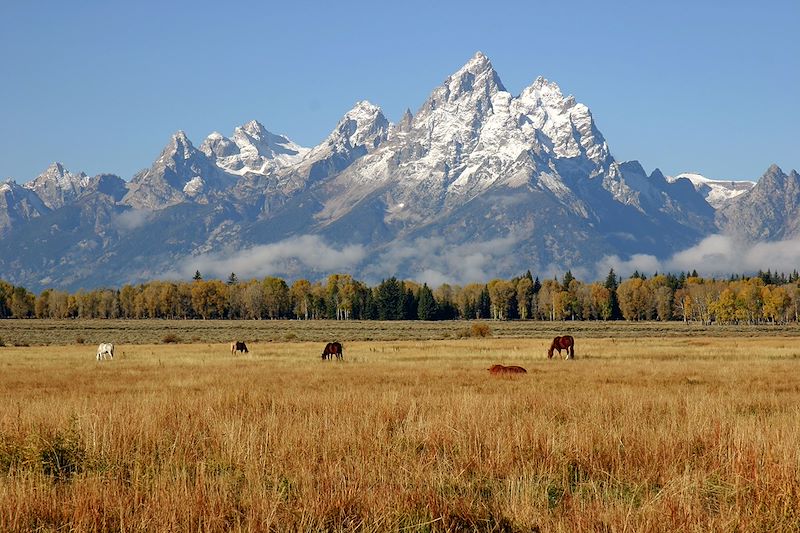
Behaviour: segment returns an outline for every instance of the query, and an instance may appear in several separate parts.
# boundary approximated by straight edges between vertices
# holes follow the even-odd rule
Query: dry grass
[[[166,335],[174,335],[185,342],[212,343],[241,339],[250,342],[310,341],[317,342],[341,341],[438,340],[489,336],[503,338],[545,338],[568,333],[577,337],[672,337],[785,336],[800,337],[800,323],[785,325],[717,325],[685,324],[681,322],[623,322],[572,321],[554,322],[532,321],[342,321],[314,320],[308,321],[286,320],[63,320],[9,319],[0,321],[0,336],[8,346],[23,343],[31,345],[61,345],[74,344],[79,339],[89,345],[108,341],[127,344],[158,344]]]
[[[577,338],[575,361],[545,360],[548,338],[500,338],[493,324],[494,338],[427,341],[345,342],[345,362],[322,362],[320,342],[247,342],[252,354],[231,357],[228,344],[158,345],[163,329],[152,344],[117,345],[115,361],[96,363],[93,346],[3,347],[0,357],[0,531],[59,530],[94,531],[364,530],[455,531],[797,531],[800,527],[800,344],[797,337]],[[523,365],[529,374],[494,378],[484,370],[492,363]]]

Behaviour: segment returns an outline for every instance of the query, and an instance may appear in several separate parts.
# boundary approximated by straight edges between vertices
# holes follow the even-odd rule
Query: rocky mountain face
[[[791,239],[800,237],[800,176],[794,169],[787,175],[776,165],[772,165],[750,190],[732,200],[717,211],[717,224],[725,232],[750,241],[769,241]]]
[[[216,165],[213,160],[194,147],[182,130],[173,135],[170,142],[150,168],[139,173],[132,178],[127,195],[123,200],[124,204],[140,209],[156,210],[189,201],[200,203],[206,203],[218,193],[223,192],[235,183],[235,178]]]
[[[59,163],[53,163],[47,170],[30,182],[25,184],[24,187],[33,191],[49,209],[57,209],[75,200],[83,191],[87,187],[89,179],[84,173],[73,174],[68,171]]]
[[[13,179],[0,183],[0,237],[5,237],[13,229],[31,220],[42,216],[50,210],[33,190],[19,186]]]
[[[638,162],[616,162],[589,109],[563,93],[556,84],[540,77],[516,96],[507,91],[488,58],[479,53],[436,88],[416,113],[406,112],[397,124],[391,124],[377,106],[363,100],[345,114],[327,138],[314,148],[303,147],[253,121],[236,128],[231,138],[213,132],[196,148],[182,131],[177,132],[151,166],[126,182],[116,176],[72,174],[56,163],[23,188],[12,181],[0,185],[0,277],[36,289],[52,286],[72,288],[119,284],[194,270],[194,263],[210,256],[231,258],[230,271],[255,261],[250,251],[271,244],[276,255],[288,254],[275,275],[316,277],[346,265],[347,271],[369,280],[395,275],[432,281],[475,281],[491,276],[511,276],[529,268],[541,272],[583,269],[590,276],[603,256],[645,253],[666,257],[723,228],[740,234],[757,222],[757,209],[748,207],[769,198],[772,215],[762,215],[764,229],[754,232],[752,237],[781,238],[796,231],[797,175],[770,170],[755,188],[724,205],[703,187],[718,191],[726,186],[685,176],[667,179],[658,169],[648,174]],[[357,259],[342,264],[339,250],[361,249]],[[303,250],[294,242],[329,247],[322,250]],[[309,260],[317,253],[328,254],[333,260]]]

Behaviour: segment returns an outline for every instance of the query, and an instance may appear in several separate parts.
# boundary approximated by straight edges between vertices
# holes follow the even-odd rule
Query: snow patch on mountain
[[[195,176],[187,182],[183,188],[183,192],[189,196],[195,196],[203,192],[205,185],[204,180],[199,176]]]
[[[711,206],[717,209],[728,203],[733,199],[747,192],[755,186],[755,181],[714,180],[697,173],[686,172],[673,176],[667,176],[667,180],[672,183],[680,179],[686,179],[690,181],[698,192],[702,194]]]

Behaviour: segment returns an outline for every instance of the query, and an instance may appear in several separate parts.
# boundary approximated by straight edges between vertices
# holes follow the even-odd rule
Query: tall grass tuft
[[[172,344],[180,343],[182,339],[176,334],[172,333],[168,333],[162,337],[162,343],[167,344],[173,343]]]

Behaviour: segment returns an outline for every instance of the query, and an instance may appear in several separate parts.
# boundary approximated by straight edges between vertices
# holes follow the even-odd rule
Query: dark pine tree
[[[561,285],[562,286],[562,290],[567,291],[569,290],[569,286],[571,281],[575,279],[572,273],[571,274],[571,270],[567,270],[565,274],[564,275]]]
[[[540,292],[542,286],[539,280],[538,276],[534,279],[533,286],[533,294],[536,295]]]
[[[471,319],[476,318],[477,308],[476,304],[471,298],[467,298],[465,302],[464,311],[464,319]]]
[[[680,287],[680,283],[677,277],[673,274],[671,273],[667,273],[669,274],[666,274],[667,285],[670,287],[673,292],[679,288]]]
[[[417,307],[418,303],[415,295],[411,288],[404,289],[403,304],[403,319],[408,320],[415,320],[418,318],[417,313]],[[401,282],[401,286],[405,286]]]
[[[192,279],[195,281],[198,281],[203,279],[201,274],[199,270],[196,270],[196,271]]]
[[[509,302],[508,316],[505,318],[511,320],[516,320],[520,318],[519,313],[519,308],[517,295],[515,290],[510,299]]]
[[[489,293],[488,288],[485,284],[479,296],[479,299],[477,303],[477,307],[476,314],[478,318],[489,318],[491,315],[491,299]]]
[[[365,298],[362,318],[365,320],[377,320],[379,316],[377,301],[375,297],[375,293],[371,289],[367,288],[365,294]]]
[[[442,320],[454,320],[458,318],[459,311],[457,307],[451,302],[447,301],[437,303],[438,312],[437,313],[437,319]]]
[[[404,291],[403,284],[394,277],[381,282],[376,289],[375,302],[378,319],[383,320],[400,320],[404,318]]]
[[[432,291],[425,283],[418,291],[417,298],[417,315],[420,320],[435,320],[438,316],[438,307]]]
[[[622,314],[620,309],[616,291],[618,287],[617,277],[612,267],[610,270],[605,282],[605,287],[610,291],[611,309],[611,320],[617,320],[622,318]]]

